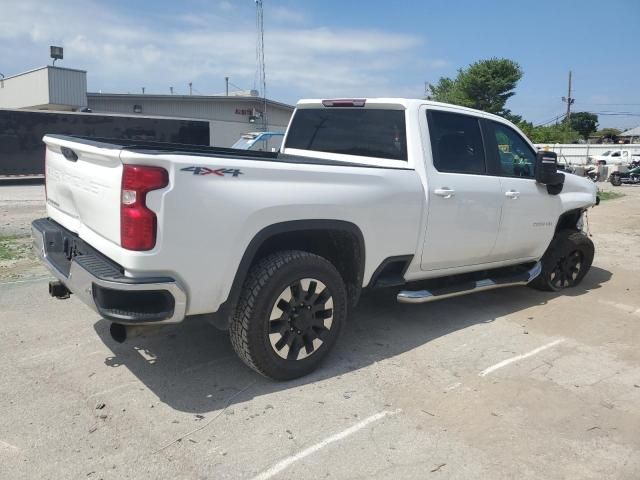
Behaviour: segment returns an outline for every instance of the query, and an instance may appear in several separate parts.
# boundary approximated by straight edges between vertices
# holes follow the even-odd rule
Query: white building
[[[76,111],[85,108],[87,104],[87,94],[86,71],[50,66],[46,66],[1,79],[0,80],[0,108],[22,108],[44,110]]]
[[[94,113],[116,113],[131,116],[139,115],[146,116],[179,117],[210,120],[210,145],[229,147],[244,133],[263,129],[263,114],[267,124],[266,129],[272,131],[285,131],[294,107],[286,104],[250,95],[232,95],[226,96],[131,94],[87,93],[86,71],[52,66],[46,66],[37,69],[0,79],[0,108],[9,108],[63,111],[90,111]],[[266,116],[264,113],[266,103]]]

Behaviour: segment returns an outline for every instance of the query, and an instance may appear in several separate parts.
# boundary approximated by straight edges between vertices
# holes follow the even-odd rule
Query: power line
[[[535,125],[536,127],[543,126],[553,123],[557,123],[560,120],[566,116],[566,114],[565,113],[561,113],[549,120]]]
[[[240,87],[229,81],[228,84],[233,87],[237,89],[238,91],[242,91],[245,90],[241,87]]]
[[[634,117],[636,116],[640,116],[640,112],[589,112],[587,113],[592,113],[597,115],[612,116],[630,116]]]
[[[640,103],[590,103],[586,102],[588,103],[583,103],[584,105],[601,106],[640,106]]]

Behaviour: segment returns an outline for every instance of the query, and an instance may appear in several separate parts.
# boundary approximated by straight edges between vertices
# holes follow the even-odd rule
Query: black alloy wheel
[[[274,303],[269,320],[269,340],[272,348],[279,357],[288,360],[301,360],[310,356],[317,352],[330,332],[333,322],[333,298],[327,286],[319,280],[310,277],[295,281],[283,290]]]
[[[584,257],[583,253],[577,250],[573,250],[568,256],[559,258],[553,270],[550,275],[549,280],[553,287],[557,289],[566,288],[575,285],[576,281],[580,276],[580,269],[582,268]]]

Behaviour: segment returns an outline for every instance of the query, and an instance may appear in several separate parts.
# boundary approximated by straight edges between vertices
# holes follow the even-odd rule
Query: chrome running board
[[[401,303],[415,304],[418,303],[425,303],[458,296],[500,288],[527,284],[537,277],[541,272],[541,265],[538,261],[534,266],[527,271],[513,275],[466,282],[456,285],[436,289],[415,291],[403,290],[397,294],[397,301]]]

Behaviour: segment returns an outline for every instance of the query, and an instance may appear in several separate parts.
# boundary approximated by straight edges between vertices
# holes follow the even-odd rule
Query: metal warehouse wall
[[[106,112],[134,115],[134,105],[139,105],[142,109],[141,115],[152,115],[206,119],[211,121],[211,144],[215,146],[229,147],[244,133],[258,130],[261,125],[260,120],[255,123],[250,123],[249,118],[253,109],[262,110],[263,104],[261,100],[242,97],[221,97],[217,98],[194,96],[121,95],[95,94],[89,93],[88,98],[88,105],[94,113]],[[285,131],[294,108],[268,104],[267,109],[269,125],[269,130],[276,131]]]
[[[48,68],[49,98],[49,103],[56,105],[67,105],[80,108],[87,106],[87,99],[86,95],[87,87],[86,72],[67,69],[53,68]]]

